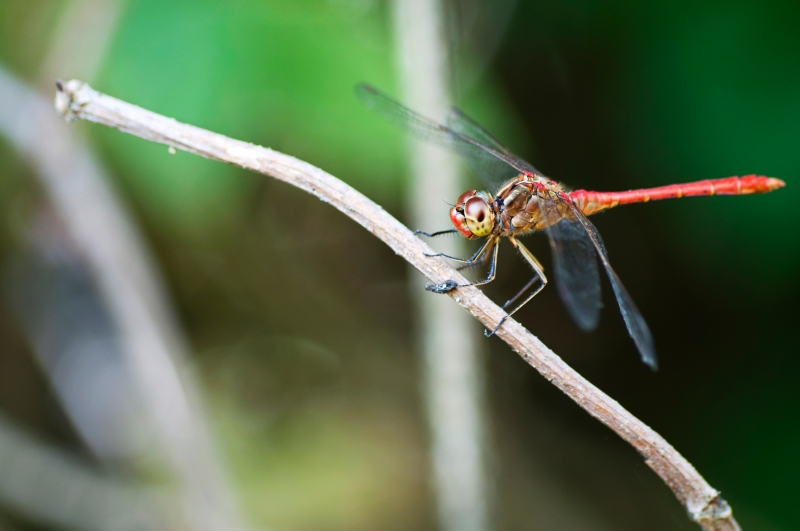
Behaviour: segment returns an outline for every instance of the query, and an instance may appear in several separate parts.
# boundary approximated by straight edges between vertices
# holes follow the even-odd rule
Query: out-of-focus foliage
[[[800,527],[795,504],[800,463],[793,445],[800,430],[800,359],[796,356],[800,258],[800,150],[800,8],[795,2],[530,2],[519,0],[494,60],[474,86],[461,86],[460,100],[488,129],[543,171],[575,188],[613,190],[754,173],[783,178],[788,187],[767,196],[701,198],[633,206],[596,217],[612,261],[653,329],[662,371],[651,375],[639,363],[610,298],[598,332],[580,335],[550,288],[518,314],[521,321],[586,376],[672,442],[730,500],[744,529],[788,530]],[[433,529],[425,428],[408,290],[404,263],[338,211],[280,183],[95,126],[76,125],[76,134],[86,132],[155,249],[193,346],[218,438],[249,521],[273,529]],[[401,134],[358,105],[352,86],[365,80],[397,95],[389,4],[367,0],[129,1],[93,85],[99,90],[168,116],[296,156],[341,177],[402,218],[406,165]],[[669,492],[633,451],[564,398],[498,341],[492,341],[488,383],[493,430],[497,529],[632,529],[696,529]],[[50,439],[85,452],[34,365],[22,330],[5,304],[0,311],[0,396],[1,409]],[[0,1],[0,62],[33,84],[65,3]],[[23,161],[4,143],[0,148],[0,257],[5,265],[27,249],[26,228],[45,199]],[[528,278],[524,265],[508,251],[490,294],[500,301]],[[545,241],[533,235],[530,246],[549,264]],[[464,57],[481,42],[461,42]],[[446,227],[448,206],[442,203],[442,228]]]
[[[372,134],[369,117],[353,97],[354,80],[370,79],[385,86],[390,85],[392,64],[386,12],[369,2],[277,2],[243,1],[232,4],[211,1],[159,2],[132,2],[112,46],[99,84],[118,96],[148,108],[215,131],[287,152],[324,168],[360,188],[386,198],[400,189],[401,155],[396,132],[394,142],[383,127],[381,136]],[[165,221],[201,230],[231,216],[239,223],[235,213],[252,193],[253,179],[236,178],[236,171],[192,157],[168,157],[162,148],[103,132],[115,163],[123,166],[139,196],[165,217]],[[377,179],[375,168],[392,168]]]

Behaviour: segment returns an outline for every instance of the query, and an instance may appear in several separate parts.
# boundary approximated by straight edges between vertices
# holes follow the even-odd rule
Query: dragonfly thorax
[[[460,234],[469,239],[488,236],[494,230],[496,213],[493,207],[493,201],[486,193],[473,190],[468,190],[460,195],[450,213],[451,221]]]

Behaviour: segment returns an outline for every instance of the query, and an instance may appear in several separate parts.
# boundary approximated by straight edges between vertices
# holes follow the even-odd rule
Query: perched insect
[[[543,266],[517,238],[530,232],[543,231],[548,235],[553,257],[558,291],[571,316],[582,330],[593,330],[597,325],[601,303],[600,280],[597,257],[606,271],[628,330],[644,362],[655,370],[657,365],[652,336],[644,319],[613,269],[599,233],[586,216],[618,205],[692,196],[733,195],[770,192],[785,185],[782,180],[753,175],[670,185],[661,187],[620,192],[569,191],[508,150],[489,133],[458,109],[452,109],[446,127],[411,111],[369,85],[359,85],[355,91],[367,106],[385,118],[404,127],[420,139],[446,146],[461,155],[474,172],[488,183],[502,183],[495,193],[473,190],[462,193],[450,211],[450,218],[455,228],[432,233],[415,232],[430,237],[456,232],[469,239],[486,238],[485,242],[471,258],[460,258],[440,253],[435,255],[461,262],[460,270],[489,261],[489,272],[485,279],[467,284],[459,284],[452,280],[425,286],[431,292],[446,293],[460,287],[486,284],[495,278],[499,241],[506,237],[533,269],[535,277],[502,306],[508,313],[488,335],[493,335],[505,321],[543,289],[547,282]]]

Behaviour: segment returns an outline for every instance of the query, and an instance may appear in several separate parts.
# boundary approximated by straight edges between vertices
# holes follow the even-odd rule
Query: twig
[[[82,119],[106,125],[140,137],[276,178],[308,192],[346,214],[383,241],[435,284],[452,278],[461,283],[467,281],[444,261],[426,257],[432,250],[378,205],[329,174],[307,163],[285,154],[181,123],[98,92],[81,81],[57,83],[56,108],[67,120]],[[658,434],[577,373],[533,335],[513,319],[507,319],[497,335],[526,361],[591,415],[609,427],[644,456],[646,462],[670,488],[687,510],[690,517],[708,531],[732,531],[740,529],[728,504],[677,451]],[[456,289],[450,296],[488,329],[493,329],[505,313],[475,287]]]

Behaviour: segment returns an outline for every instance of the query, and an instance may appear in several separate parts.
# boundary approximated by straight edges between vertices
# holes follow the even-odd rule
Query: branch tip
[[[694,513],[689,513],[692,520],[700,524],[703,529],[717,529],[716,525],[719,521],[736,525],[730,529],[741,530],[733,519],[733,511],[729,504],[718,493],[703,509]]]
[[[65,83],[57,78],[56,83],[57,90],[54,104],[57,111],[67,122],[72,121],[77,118],[77,114],[83,103],[76,100],[76,93],[85,86],[89,87],[81,81],[77,80],[70,80]]]

